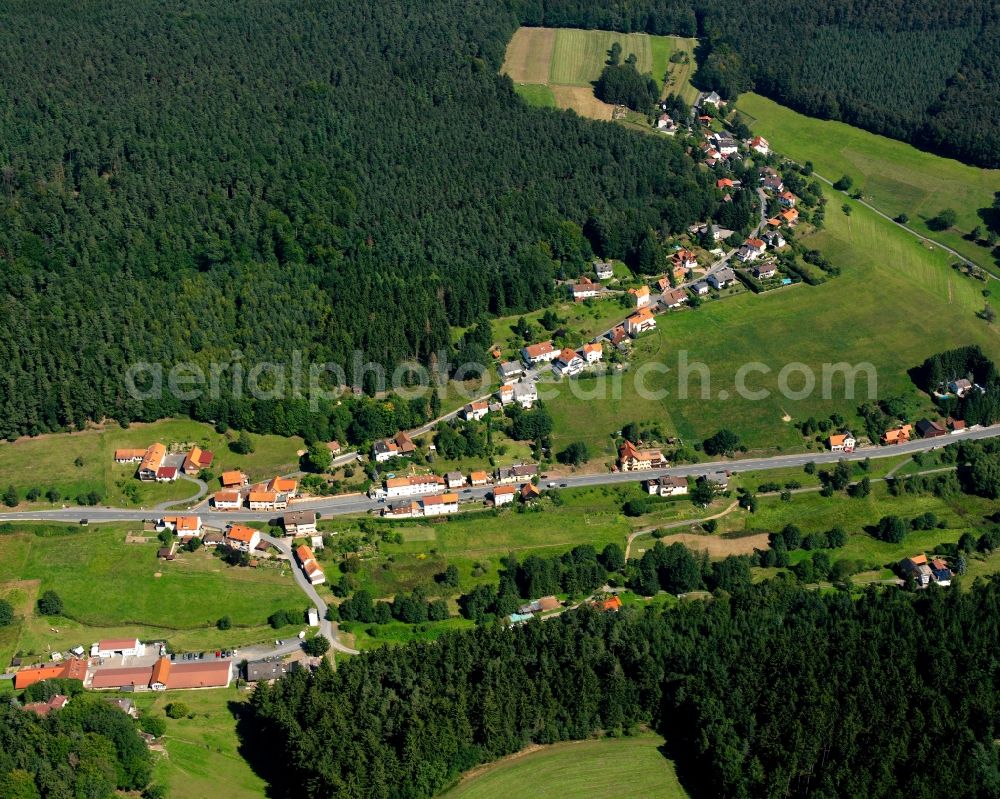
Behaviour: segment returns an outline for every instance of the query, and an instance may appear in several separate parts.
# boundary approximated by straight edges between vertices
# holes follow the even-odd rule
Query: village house
[[[69,702],[69,697],[61,694],[56,694],[46,701],[31,702],[23,705],[21,710],[34,713],[39,716],[43,717],[55,710],[60,710],[66,706]]]
[[[145,645],[136,638],[126,639],[103,639],[91,645],[90,656],[104,659],[115,657],[140,657],[144,655],[146,650]]]
[[[220,546],[225,544],[225,536],[223,533],[216,531],[210,531],[203,535],[202,539],[204,546],[209,547]]]
[[[488,484],[489,480],[489,476],[487,472],[483,470],[476,470],[469,473],[470,484],[474,487],[484,486]]]
[[[609,341],[617,350],[624,351],[631,345],[627,335],[624,324],[614,327],[607,335]]]
[[[501,406],[504,406],[508,405],[514,401],[514,384],[502,384],[497,393]]]
[[[152,481],[157,479],[158,473],[161,470],[166,453],[166,446],[158,442],[149,446],[144,453],[137,472],[139,479],[145,481]]]
[[[75,679],[83,681],[87,674],[87,660],[72,658],[59,663],[34,666],[19,669],[14,675],[14,689],[21,690],[40,681],[55,679]]]
[[[777,266],[775,262],[766,262],[752,266],[750,271],[752,276],[758,280],[767,280],[773,278],[777,272]]]
[[[710,292],[710,288],[709,284],[705,281],[700,281],[691,286],[692,290],[696,295],[701,296],[708,294]]]
[[[613,275],[613,263],[601,261],[595,264],[595,271],[598,279],[603,280],[610,279]]]
[[[716,185],[718,189],[723,189],[727,190],[735,188],[738,184],[738,181],[735,181],[728,177],[724,177],[717,180]]]
[[[526,409],[531,408],[538,399],[537,387],[533,381],[523,381],[514,385],[513,390],[514,401],[522,407]]]
[[[522,485],[519,492],[521,501],[525,503],[533,501],[541,497],[541,490],[531,482],[527,482]]]
[[[480,420],[486,417],[489,412],[489,406],[487,401],[474,401],[464,406],[462,413],[463,417],[466,421]]]
[[[317,527],[316,512],[302,510],[286,512],[282,517],[282,524],[285,531],[286,535],[295,536],[314,535],[317,531]]]
[[[135,463],[139,463],[143,460],[146,450],[141,448],[137,449],[123,448],[115,449],[114,459],[116,463],[120,464]]]
[[[948,386],[948,390],[959,398],[963,398],[973,389],[973,383],[968,379],[962,378],[949,382]]]
[[[188,539],[202,536],[202,523],[199,516],[183,515],[176,516],[172,515],[163,517],[157,526],[158,531],[168,529],[175,533],[180,539]]]
[[[942,587],[950,587],[953,574],[947,563],[942,558],[934,558],[929,563],[931,570],[933,579]]]
[[[551,341],[546,341],[539,343],[525,346],[521,351],[522,359],[529,365],[535,365],[550,362],[558,357],[559,351],[554,348]]]
[[[249,492],[248,497],[248,503],[250,511],[267,511],[284,509],[287,505],[287,499],[284,495],[280,495],[276,492],[258,488]]]
[[[648,306],[650,302],[651,296],[649,287],[645,285],[635,288],[630,288],[627,293],[633,297],[636,308],[642,308]]]
[[[428,517],[449,514],[458,512],[459,508],[459,498],[457,493],[445,493],[437,495],[424,497],[421,501],[423,511],[423,515]]]
[[[382,510],[382,516],[396,518],[412,518],[422,516],[422,508],[416,500],[408,500],[410,501],[389,504]]]
[[[766,167],[761,170],[761,182],[764,189],[771,192],[781,192],[784,188],[782,179],[778,173],[771,167]]]
[[[828,437],[827,442],[828,449],[832,452],[854,452],[856,445],[856,438],[848,431],[843,431],[840,433],[834,434]]]
[[[242,494],[238,491],[223,490],[213,494],[213,505],[216,510],[237,510],[241,508],[243,504]]]
[[[602,290],[600,284],[592,282],[589,278],[584,277],[580,282],[572,285],[571,290],[573,299],[578,302],[597,297]]]
[[[657,130],[658,130],[668,135],[674,135],[679,127],[673,119],[667,113],[662,113],[657,120]]]
[[[518,608],[518,612],[523,614],[530,613],[544,613],[554,611],[561,608],[562,604],[555,596],[549,595],[540,598]]]
[[[674,253],[671,260],[676,269],[684,270],[685,273],[698,265],[696,257],[692,252],[686,249],[681,249]]]
[[[214,460],[214,455],[212,452],[203,450],[195,445],[185,457],[182,468],[183,473],[189,475],[195,475],[203,469],[209,468],[212,464]]]
[[[622,602],[620,598],[617,594],[598,600],[592,604],[599,610],[606,612],[618,612],[622,607]]]
[[[752,151],[762,155],[767,155],[769,152],[769,144],[767,140],[761,136],[757,135],[748,141],[748,148]]]
[[[706,93],[700,93],[695,104],[699,108],[707,104],[717,107],[724,104],[720,96],[714,91]]]
[[[553,371],[559,376],[569,377],[579,374],[583,369],[585,365],[584,361],[576,351],[571,348],[564,348],[556,360],[553,365]]]
[[[603,345],[599,342],[598,342],[584,344],[582,351],[583,358],[589,366],[590,365],[601,361],[603,357]]]
[[[794,208],[796,204],[797,200],[794,194],[788,191],[783,191],[778,194],[778,201],[781,206],[785,208]]]
[[[339,441],[333,440],[326,445],[332,456],[336,456],[340,455],[342,451],[342,447]]]
[[[947,435],[948,431],[946,427],[935,421],[929,420],[925,418],[917,422],[915,428],[917,433],[920,438],[925,439],[933,438]]]
[[[791,208],[783,211],[779,214],[779,216],[783,224],[789,227],[793,227],[797,224],[799,213],[797,209]]]
[[[384,483],[387,498],[396,498],[441,492],[446,486],[446,480],[438,475],[428,474],[426,475],[416,475],[388,478]]]
[[[256,548],[260,541],[260,532],[253,528],[244,525],[234,524],[227,529],[225,536],[225,543],[228,547],[237,551],[246,552],[251,552]]]
[[[494,506],[497,507],[513,502],[516,491],[516,488],[512,485],[499,485],[494,487],[492,494]]]
[[[717,290],[720,290],[731,284],[735,283],[737,279],[735,274],[732,269],[728,267],[724,267],[708,276],[707,283]]]
[[[661,452],[656,449],[638,449],[632,442],[625,440],[619,448],[618,466],[621,471],[638,471],[665,466],[666,464]]]
[[[249,477],[241,471],[236,470],[224,471],[221,476],[221,482],[224,488],[240,488],[249,484]]]
[[[721,491],[727,490],[729,485],[729,473],[721,470],[712,472],[706,473],[698,477],[698,481],[710,483],[714,490]]]
[[[648,308],[644,308],[627,318],[625,325],[625,329],[630,336],[635,337],[648,330],[655,329],[656,323],[652,313]]]
[[[317,585],[325,583],[325,575],[322,569],[319,565],[312,550],[309,546],[302,544],[295,549],[296,557],[304,573],[309,581],[313,585]]]
[[[926,555],[921,554],[903,559],[900,564],[900,569],[904,577],[908,576],[912,576],[917,587],[922,588],[926,588],[930,583],[932,579],[932,572],[927,560]]]
[[[395,442],[389,439],[375,441],[373,444],[373,457],[376,463],[386,462],[400,455],[399,449]]]
[[[680,307],[689,301],[687,293],[682,289],[672,289],[664,292],[661,299],[661,303],[668,309],[675,309]]]
[[[447,486],[450,489],[460,488],[464,486],[466,481],[464,476],[461,472],[453,471],[446,473],[445,478]]]
[[[881,440],[882,444],[889,445],[901,444],[909,441],[912,433],[912,426],[909,424],[904,424],[894,428],[890,429],[883,433]]]
[[[721,155],[725,157],[731,156],[738,152],[739,148],[737,141],[727,132],[717,132],[711,135],[711,141],[716,151]]]
[[[498,368],[499,375],[504,382],[508,382],[526,375],[526,371],[522,363],[517,361],[508,361],[500,364]]]
[[[749,238],[739,250],[736,257],[743,262],[751,262],[762,256],[766,250],[766,245],[763,240],[754,238]]]
[[[762,237],[766,245],[774,249],[780,249],[786,246],[786,241],[779,230],[773,230],[765,233]]]
[[[496,483],[500,485],[517,483],[527,479],[530,480],[538,475],[538,467],[533,464],[518,464],[508,467],[501,467],[496,470]]]
[[[688,482],[685,477],[675,476],[665,476],[658,478],[654,478],[646,481],[645,485],[647,490],[650,495],[658,495],[664,497],[686,495],[688,492]]]
[[[283,676],[287,673],[287,665],[278,660],[259,660],[245,663],[245,678],[248,683],[270,682]]]
[[[947,425],[952,434],[963,432],[967,429],[965,420],[955,419],[949,416],[947,420]]]
[[[176,480],[178,475],[178,467],[174,466],[162,466],[156,470],[155,479],[158,482],[172,482]]]

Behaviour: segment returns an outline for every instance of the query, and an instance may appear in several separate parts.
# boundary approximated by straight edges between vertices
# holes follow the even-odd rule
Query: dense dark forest
[[[843,592],[824,596],[773,581],[758,586],[736,585],[709,601],[684,603],[666,611],[631,609],[613,615],[584,610],[510,629],[495,625],[444,637],[437,642],[375,651],[343,663],[337,672],[297,673],[256,691],[241,730],[279,796],[430,797],[474,765],[514,752],[530,742],[548,743],[602,732],[619,735],[649,724],[665,735],[683,783],[694,797],[934,797],[944,784],[955,797],[996,797],[1000,791],[1000,766],[996,748],[1000,625],[1000,586],[979,583],[970,591],[870,591],[858,600]]]
[[[125,396],[123,370],[134,361],[230,363],[236,350],[247,366],[260,361],[290,362],[292,350],[301,350],[304,363],[331,361],[349,368],[353,350],[389,367],[411,357],[426,362],[451,354],[450,326],[537,307],[551,299],[554,275],[577,272],[592,248],[581,231],[601,231],[599,255],[632,258],[649,229],[671,232],[711,215],[717,202],[710,181],[676,145],[562,113],[527,108],[497,73],[519,15],[504,3],[415,0],[388,0],[360,7],[338,0],[146,1],[91,4],[17,2],[4,7],[0,52],[19,67],[0,74],[0,214],[0,337],[5,368],[0,384],[0,435],[40,433],[107,416],[132,420],[191,410],[193,402],[136,401]],[[227,417],[226,407],[201,402],[198,417]],[[259,402],[240,406],[241,423],[255,423]]]
[[[637,2],[582,0],[527,0],[523,15],[532,24],[699,36],[703,38],[696,81],[728,98],[750,88],[816,117],[837,119],[981,166],[1000,167],[1000,19],[997,5],[985,2],[955,3],[938,0],[922,3],[843,0],[810,4],[784,0],[641,0]]]

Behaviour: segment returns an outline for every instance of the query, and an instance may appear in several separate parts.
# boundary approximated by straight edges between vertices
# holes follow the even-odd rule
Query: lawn
[[[622,60],[634,53],[638,71],[651,73],[663,91],[679,93],[690,103],[696,98],[697,91],[689,82],[695,66],[693,55],[697,40],[637,33],[628,34],[596,30],[537,28],[520,28],[509,43],[501,72],[511,78],[518,92],[530,105],[571,109],[584,116],[610,121],[612,107],[595,99],[592,88],[606,65],[612,44],[618,42],[622,48]],[[676,50],[683,50],[691,54],[687,64],[671,64],[670,57]]]
[[[191,482],[180,480],[174,483],[148,484],[134,479],[136,464],[116,465],[113,458],[115,448],[141,448],[157,441],[186,448],[195,444],[215,453],[215,460],[212,469],[217,475],[224,469],[241,468],[256,480],[298,469],[298,453],[304,446],[301,438],[251,434],[254,450],[253,454],[239,455],[229,450],[229,444],[237,435],[232,431],[219,435],[212,426],[189,420],[168,419],[149,424],[134,424],[126,429],[112,423],[80,432],[52,434],[10,442],[0,442],[0,486],[14,485],[23,494],[28,488],[37,487],[43,491],[54,486],[69,503],[79,494],[95,491],[103,495],[108,504],[125,507],[132,505],[145,506],[171,499],[183,499],[196,493],[198,488]],[[125,498],[119,485],[122,481],[138,486],[139,495],[134,503]]]
[[[662,739],[648,734],[634,737],[614,738],[563,743],[536,748],[526,753],[515,755],[478,770],[443,795],[449,799],[486,799],[523,795],[527,786],[532,799],[590,799],[594,797],[613,796],[617,799],[681,799],[687,795],[678,781],[673,763],[661,754]]]
[[[553,439],[556,451],[572,440],[585,440],[603,454],[609,451],[608,436],[628,421],[656,421],[666,434],[674,433],[689,442],[700,441],[723,427],[733,428],[752,451],[763,454],[803,448],[802,437],[792,423],[813,416],[820,420],[837,411],[860,430],[857,408],[869,392],[864,373],[857,379],[855,397],[846,396],[843,376],[834,376],[828,398],[822,392],[824,364],[872,364],[877,377],[876,396],[904,395],[910,400],[914,414],[931,411],[931,402],[913,386],[906,372],[935,352],[976,342],[994,359],[1000,357],[998,328],[975,317],[983,305],[982,284],[950,268],[950,259],[850,199],[851,216],[840,210],[844,198],[834,196],[828,207],[826,227],[805,240],[842,269],[842,274],[819,286],[765,295],[746,293],[659,317],[657,329],[638,339],[630,373],[616,392],[612,377],[595,380],[613,400],[585,401],[564,392],[547,402],[555,423]],[[800,399],[780,390],[778,377],[784,365],[803,363],[816,378],[815,390]],[[749,390],[765,389],[768,396],[751,400],[737,393],[735,377],[741,366],[755,363],[769,372],[750,371],[746,384]],[[678,375],[682,353],[689,364],[704,363],[711,379],[703,384],[699,371],[691,369],[687,398],[680,396]],[[666,367],[646,374],[645,385],[651,390],[640,393],[633,375]],[[804,385],[802,375],[792,375],[787,386],[796,391]]]
[[[805,533],[822,532],[839,525],[849,533],[846,547],[829,551],[834,561],[844,558],[861,560],[868,568],[877,568],[900,560],[909,555],[932,549],[938,544],[956,542],[966,530],[978,536],[989,523],[986,518],[996,507],[988,501],[974,496],[963,495],[947,498],[938,498],[931,495],[908,495],[892,497],[882,483],[875,483],[869,497],[854,499],[841,494],[826,498],[817,493],[795,494],[790,502],[783,502],[776,498],[761,498],[756,514],[747,514],[744,510],[720,520],[720,531],[747,533],[779,531],[787,524],[795,524]],[[945,527],[926,531],[912,531],[898,544],[879,541],[864,530],[875,525],[883,516],[892,515],[910,519],[926,512],[933,512]],[[793,561],[811,554],[803,551],[791,552]]]
[[[303,609],[307,604],[286,566],[271,565],[255,569],[230,567],[203,549],[195,553],[182,553],[173,563],[156,560],[157,540],[144,544],[124,544],[125,532],[135,527],[117,524],[82,529],[66,526],[61,535],[34,535],[32,525],[24,525],[25,531],[0,536],[0,592],[30,593],[24,608],[32,608],[37,591],[55,590],[64,601],[66,617],[50,618],[28,613],[20,623],[17,642],[1,640],[8,648],[37,653],[89,643],[101,637],[132,635],[145,639],[167,639],[174,648],[190,650],[245,645],[277,637],[265,622],[274,609]],[[215,621],[226,614],[232,619],[231,630],[217,631]]]
[[[749,93],[740,96],[737,109],[748,118],[754,131],[767,137],[773,149],[800,162],[812,161],[819,174],[834,182],[845,174],[850,175],[856,188],[862,189],[868,202],[891,216],[906,212],[914,229],[961,252],[975,262],[985,266],[994,264],[989,250],[962,237],[984,222],[977,212],[992,206],[994,193],[1000,190],[1000,170],[981,169],[919,150],[907,144],[862,130],[840,122],[819,120],[795,112],[759,95]],[[945,208],[953,208],[958,214],[957,230],[934,232],[927,227],[926,221]]]
[[[179,694],[150,693],[129,695],[140,709],[148,710],[165,718],[167,730],[162,740],[167,755],[159,755],[154,768],[153,782],[164,785],[171,799],[202,799],[207,796],[223,795],[229,799],[257,799],[266,794],[266,783],[240,754],[233,709],[246,702],[247,694],[232,687],[224,689],[189,691]],[[165,717],[163,707],[171,701],[181,701],[188,707],[193,718],[172,719]]]
[[[540,84],[515,84],[515,92],[530,105],[538,107],[553,108],[557,107],[556,98],[552,90],[549,86]]]

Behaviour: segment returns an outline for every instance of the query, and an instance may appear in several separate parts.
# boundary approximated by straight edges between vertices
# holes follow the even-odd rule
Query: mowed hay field
[[[908,144],[862,130],[840,122],[820,120],[803,115],[759,95],[749,93],[740,96],[737,106],[754,131],[768,139],[773,149],[800,162],[812,161],[818,173],[832,181],[847,173],[872,205],[893,217],[905,212],[909,218],[908,224],[920,233],[955,249],[981,265],[993,265],[990,250],[962,237],[984,222],[976,211],[992,207],[994,193],[1000,190],[1000,170],[981,169],[919,150]],[[925,221],[946,208],[954,209],[958,214],[957,230],[931,231]]]
[[[125,535],[141,525],[92,525],[88,527],[23,525],[23,531],[0,534],[0,595],[9,594],[32,614],[22,616],[23,628],[16,643],[19,650],[39,652],[90,643],[97,638],[134,635],[144,639],[168,639],[175,647],[192,649],[246,644],[275,637],[265,621],[275,609],[304,609],[307,602],[296,585],[287,564],[250,569],[228,566],[203,548],[194,553],[180,552],[173,562],[158,561],[156,554],[160,544],[154,535],[147,543],[125,543]],[[33,607],[37,593],[55,589],[64,602],[66,619],[34,616]],[[216,630],[215,621],[228,614],[233,624],[229,631]]]
[[[582,401],[564,389],[546,403],[554,419],[554,450],[581,439],[603,454],[610,434],[629,421],[659,423],[665,434],[677,434],[689,442],[701,441],[725,426],[737,432],[750,449],[764,453],[803,446],[803,440],[791,422],[838,412],[861,430],[856,412],[868,391],[864,375],[855,382],[856,396],[847,397],[842,376],[833,380],[829,399],[822,397],[823,364],[873,364],[877,375],[876,396],[904,395],[910,399],[915,413],[932,410],[930,400],[915,389],[906,372],[935,352],[977,342],[991,358],[1000,359],[1000,328],[975,317],[984,304],[983,284],[952,270],[950,258],[855,202],[846,200],[853,213],[847,217],[840,208],[846,199],[830,190],[825,229],[805,240],[843,269],[842,274],[817,287],[801,285],[762,295],[747,293],[704,304],[701,308],[659,315],[658,328],[637,341],[636,356],[614,403]],[[783,395],[778,379],[783,366],[793,363],[805,364],[815,377],[815,390],[798,399]],[[703,399],[699,373],[692,372],[687,398],[679,398],[678,371],[680,354],[685,352],[689,363],[702,362],[709,370],[708,397]],[[770,392],[764,399],[747,399],[736,394],[735,377],[741,365],[759,362],[767,372],[753,371],[747,377],[746,388]],[[788,388],[799,391],[805,383],[800,373],[787,379]],[[612,377],[590,381],[613,393]],[[653,368],[642,378],[647,391],[638,391],[635,374]]]
[[[495,799],[499,797],[530,796],[534,799],[593,799],[597,797],[614,797],[618,799],[683,799],[688,796],[678,781],[672,762],[661,755],[662,738],[651,736],[594,740],[556,744],[510,757],[477,771],[443,796],[449,799]]]
[[[693,51],[698,42],[694,39],[574,29],[520,28],[509,43],[502,72],[511,78],[518,92],[531,106],[573,109],[580,115],[595,119],[610,120],[613,107],[598,100],[593,93],[593,86],[607,62],[609,49],[617,41],[622,47],[622,60],[634,53],[639,72],[649,72],[665,91],[679,92],[690,103],[698,92],[689,84],[694,65]],[[669,58],[678,49],[692,54],[688,64],[671,64]],[[665,81],[669,69],[670,77]]]

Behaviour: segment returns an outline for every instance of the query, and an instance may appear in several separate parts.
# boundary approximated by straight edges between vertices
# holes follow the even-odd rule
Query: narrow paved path
[[[734,501],[725,509],[711,516],[687,519],[658,525],[632,532],[627,538],[625,553],[626,562],[629,558],[632,544],[637,538],[650,534],[656,530],[661,530],[672,529],[699,524],[724,517],[735,510],[739,507],[738,501]]]
[[[900,222],[863,199],[849,198],[862,205],[880,217],[899,227],[926,244],[936,247],[954,256],[967,265],[976,267],[984,271],[989,279],[995,280],[1000,279],[986,267],[973,261],[965,255],[940,242],[922,234],[905,224]],[[812,174],[822,182],[833,188],[833,181],[814,171]]]
[[[188,475],[180,474],[180,479],[193,483],[197,486],[198,490],[195,494],[185,499],[179,500],[172,500],[161,503],[153,507],[152,510],[168,510],[176,506],[182,505],[190,507],[194,503],[198,502],[208,491],[208,485],[203,481]]]
[[[327,638],[331,643],[333,649],[346,654],[356,655],[360,652],[341,643],[338,638],[336,625],[327,619],[327,605],[299,567],[292,552],[290,545],[285,539],[281,539],[262,533],[260,538],[275,547],[287,557],[295,581],[317,609],[319,614],[319,633]]]

